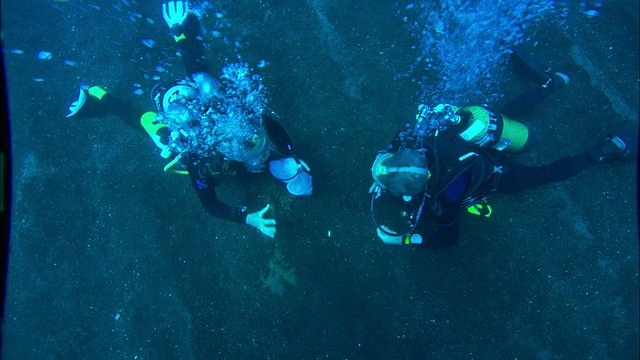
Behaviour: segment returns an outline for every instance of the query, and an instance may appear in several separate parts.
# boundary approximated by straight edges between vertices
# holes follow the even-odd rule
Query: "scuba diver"
[[[638,126],[622,129],[595,147],[583,153],[561,159],[542,166],[527,166],[511,161],[503,153],[518,154],[528,151],[535,145],[537,134],[533,126],[512,119],[527,111],[554,91],[569,84],[569,76],[547,69],[534,59],[515,50],[511,56],[517,71],[538,84],[512,100],[498,112],[486,106],[468,106],[460,108],[447,104],[440,104],[432,108],[425,105],[419,105],[415,124],[407,125],[407,129],[399,133],[388,147],[378,153],[371,169],[374,182],[369,191],[372,195],[370,212],[379,237],[385,244],[410,245],[434,249],[453,246],[459,237],[459,216],[462,208],[474,214],[488,217],[492,211],[485,198],[492,193],[510,193],[566,179],[598,163],[615,159],[637,159],[638,145]]]
[[[78,99],[71,104],[67,117],[86,117],[109,113],[116,115],[133,128],[146,132],[161,151],[161,156],[170,162],[164,168],[165,172],[188,175],[203,206],[211,215],[224,220],[250,225],[272,239],[276,231],[276,220],[263,217],[269,208],[269,204],[259,211],[249,213],[246,207],[229,205],[219,201],[215,191],[220,184],[220,176],[235,174],[233,165],[242,164],[250,173],[264,172],[267,161],[272,175],[285,183],[288,191],[295,196],[311,195],[312,189],[310,170],[306,163],[296,158],[291,139],[280,122],[276,114],[267,108],[263,85],[257,75],[251,75],[246,63],[232,63],[224,66],[219,81],[207,73],[200,20],[185,1],[171,1],[162,5],[163,16],[177,44],[188,76],[168,86],[157,85],[152,92],[157,111],[145,111],[123,101],[97,86],[81,87]]]

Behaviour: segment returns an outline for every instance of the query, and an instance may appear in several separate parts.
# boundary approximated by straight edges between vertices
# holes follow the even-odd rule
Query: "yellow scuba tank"
[[[457,137],[463,141],[483,147],[491,148],[512,153],[523,153],[531,149],[537,140],[537,136],[535,128],[531,125],[511,119],[501,114],[484,107],[478,106],[467,106],[458,110],[455,114],[460,116],[458,125],[456,125]]]

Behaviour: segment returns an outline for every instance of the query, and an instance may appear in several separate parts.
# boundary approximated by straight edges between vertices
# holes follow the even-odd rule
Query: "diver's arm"
[[[244,224],[246,221],[247,214],[246,207],[242,206],[232,206],[219,201],[216,194],[216,188],[219,184],[217,180],[209,173],[202,175],[197,166],[190,161],[187,167],[191,182],[203,206],[207,212],[217,218]]]
[[[208,171],[203,176],[200,172],[197,166],[191,160],[189,165],[187,166],[190,178],[193,186],[202,204],[206,211],[215,217],[225,220],[249,225],[255,228],[268,237],[273,238],[276,232],[276,223],[275,219],[269,218],[265,218],[264,215],[269,209],[271,205],[266,205],[263,209],[249,214],[246,207],[242,206],[231,206],[223,203],[218,200],[215,189],[219,183]]]
[[[450,200],[445,198],[440,203],[442,212],[441,215],[435,218],[435,226],[428,227],[431,231],[428,233],[421,234],[423,239],[421,244],[419,246],[431,249],[436,249],[450,247],[457,243],[459,232],[459,217],[460,211],[459,206]],[[427,227],[421,227],[424,229]]]
[[[203,35],[201,29],[200,19],[189,9],[189,5],[187,1],[170,1],[162,5],[162,11],[165,21],[169,27],[180,52],[186,71],[189,76],[195,73],[206,72],[207,68],[204,53]]]

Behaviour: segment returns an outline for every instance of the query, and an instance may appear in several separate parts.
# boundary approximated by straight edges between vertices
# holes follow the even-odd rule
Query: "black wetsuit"
[[[244,224],[247,216],[246,207],[229,205],[219,201],[216,194],[216,189],[220,184],[208,166],[200,159],[191,155],[181,158],[180,162],[183,168],[187,170],[193,187],[206,211],[212,215],[223,220],[232,221]],[[184,35],[184,38],[177,42],[184,64],[187,75],[190,76],[196,73],[207,71],[206,62],[204,56],[204,48],[199,20],[195,15],[189,14],[180,28],[171,29],[175,36]],[[141,109],[114,96],[107,93],[100,101],[104,108],[116,115],[133,128],[146,134],[140,123],[141,116],[149,110]],[[169,136],[166,129],[166,133],[158,135]]]
[[[511,193],[566,179],[597,163],[595,159],[588,152],[564,158],[545,165],[537,166],[527,166],[516,163],[496,150],[488,149],[465,143],[453,136],[448,137],[441,135],[435,150],[425,154],[430,164],[434,164],[433,154],[439,154],[439,171],[445,175],[435,174],[427,186],[428,192],[432,192],[426,202],[423,215],[412,234],[419,234],[423,237],[421,246],[429,248],[441,248],[455,245],[459,236],[459,217],[461,209],[470,205],[475,200],[479,200],[492,193]],[[538,84],[545,84],[545,86],[535,86],[506,104],[499,112],[505,115],[516,118],[526,113],[558,87],[551,75],[532,64],[536,61],[515,51],[512,61],[519,73]],[[465,158],[461,162],[460,155]]]
[[[422,246],[429,248],[441,248],[455,245],[459,236],[459,217],[461,210],[490,194],[511,193],[566,179],[595,164],[595,160],[586,152],[581,154],[561,159],[546,165],[536,166],[527,166],[516,163],[497,151],[466,144],[451,138],[443,137],[439,146],[438,152],[448,152],[457,156],[440,157],[440,172],[456,175],[452,177],[433,175],[427,187],[431,193],[424,206],[424,213],[412,234],[422,235]],[[468,155],[462,162],[459,154]]]
[[[207,212],[216,217],[225,220],[241,223],[245,223],[247,214],[246,207],[242,206],[234,206],[228,205],[219,201],[216,194],[216,188],[220,185],[219,181],[211,172],[208,168],[195,159],[187,163],[187,170],[192,184],[203,206]]]

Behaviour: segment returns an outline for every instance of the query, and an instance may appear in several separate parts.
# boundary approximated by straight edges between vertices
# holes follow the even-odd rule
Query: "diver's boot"
[[[546,66],[536,59],[524,52],[515,49],[512,54],[512,58],[513,60],[525,74],[525,76],[538,83],[545,89],[556,90],[568,85],[570,80],[566,74],[556,71],[551,67]]]
[[[101,101],[107,92],[103,89],[97,86],[93,86],[88,88],[80,87],[78,99],[71,103],[69,107],[70,113],[65,117],[71,117],[82,118],[98,116],[104,114],[107,110],[106,106]]]
[[[549,77],[547,81],[541,86],[552,90],[556,90],[564,87],[568,85],[570,81],[570,77],[561,72],[549,73],[554,70],[549,69],[548,75]]]
[[[606,139],[603,143],[590,151],[589,154],[593,159],[599,162],[605,160],[621,158],[627,160],[637,160],[638,152],[638,127],[627,127],[618,131],[611,137]]]

